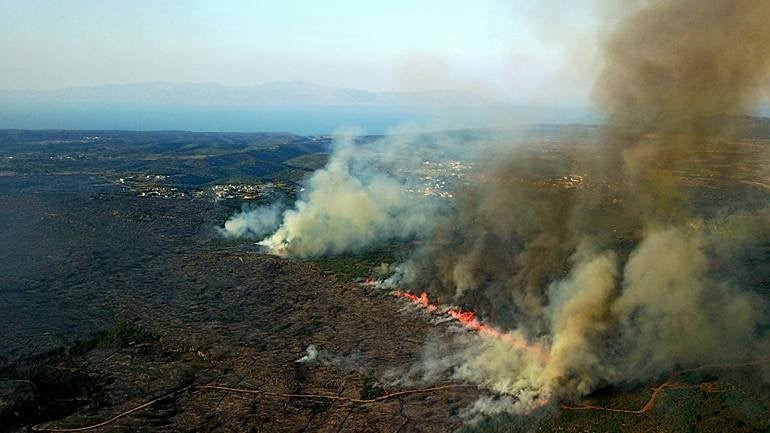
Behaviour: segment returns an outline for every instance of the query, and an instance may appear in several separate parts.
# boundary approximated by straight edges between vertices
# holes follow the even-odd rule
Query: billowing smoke
[[[262,242],[273,251],[302,257],[361,249],[386,240],[419,237],[428,239],[388,282],[419,291],[425,290],[439,302],[473,306],[483,317],[549,350],[546,360],[495,339],[462,335],[456,344],[429,347],[413,372],[429,379],[441,374],[476,383],[508,398],[478,401],[476,412],[526,412],[554,398],[578,398],[601,386],[652,377],[678,366],[755,356],[767,317],[766,305],[753,291],[757,281],[746,277],[744,256],[770,240],[770,219],[764,206],[739,212],[707,194],[716,182],[728,188],[743,161],[730,148],[739,133],[743,115],[752,113],[770,71],[770,2],[763,0],[648,0],[629,13],[603,38],[604,65],[595,89],[596,102],[607,122],[593,143],[578,136],[562,144],[568,151],[552,156],[538,150],[496,149],[486,163],[479,163],[469,185],[456,184],[452,212],[404,193],[415,187],[394,173],[414,168],[400,159],[378,155],[350,140],[341,142],[326,168],[314,173],[296,206],[283,214],[280,228]],[[407,155],[414,157],[412,146],[392,146]],[[759,278],[766,285],[767,267]]]
[[[493,165],[488,177],[465,191],[456,218],[436,228],[434,242],[412,259],[402,282],[425,286],[443,301],[473,305],[495,321],[551,347],[547,363],[526,362],[505,345],[484,343],[461,356],[458,378],[475,381],[528,402],[534,394],[568,398],[584,395],[602,385],[650,377],[678,366],[750,355],[766,317],[764,302],[723,269],[738,265],[738,256],[717,255],[734,241],[718,234],[722,230],[719,204],[702,200],[703,185],[686,185],[696,174],[727,185],[741,161],[726,148],[739,125],[738,118],[754,109],[770,68],[770,32],[763,23],[770,18],[770,3],[759,0],[726,2],[719,0],[648,0],[638,11],[630,14],[605,38],[605,65],[594,94],[607,119],[596,147],[577,148],[555,168],[520,151]],[[768,239],[770,224],[766,211],[744,216],[744,223],[759,228],[758,244]],[[537,182],[547,172],[562,177],[573,174],[582,180],[578,187]],[[704,163],[703,154],[718,151],[722,160]]]
[[[242,238],[261,239],[266,235],[273,232],[279,225],[281,221],[281,217],[284,207],[279,203],[275,203],[270,205],[250,208],[251,207],[244,207],[241,212],[237,213],[232,216],[225,222],[224,227],[218,227],[217,229],[220,234],[227,238]]]
[[[306,183],[303,193],[293,208],[283,212],[281,226],[271,235],[260,243],[276,254],[303,257],[356,251],[383,241],[412,238],[427,232],[433,217],[432,205],[424,200],[416,200],[407,191],[415,189],[404,176],[384,168],[402,160],[392,154],[394,147],[375,144],[356,143],[354,135],[343,135],[336,141],[334,150],[326,166],[313,174]],[[386,147],[391,154],[387,155],[377,152]],[[405,170],[404,164],[398,164],[399,170]]]
[[[223,235],[252,238],[267,235],[260,242],[271,254],[309,257],[358,251],[385,242],[395,240],[423,239],[429,236],[433,227],[443,216],[447,209],[447,182],[425,175],[437,161],[457,173],[466,167],[455,159],[475,159],[481,146],[485,149],[496,146],[500,138],[469,139],[464,134],[438,133],[422,134],[410,128],[402,128],[385,137],[356,136],[353,131],[344,131],[337,136],[328,162],[325,167],[314,172],[303,184],[299,197],[292,207],[284,210],[273,205],[244,211],[231,217],[220,230]]]
[[[738,354],[750,347],[763,312],[760,308],[762,301],[758,296],[739,290],[727,281],[712,278],[709,274],[708,246],[704,241],[701,229],[670,229],[650,232],[629,257],[625,268],[622,292],[611,305],[613,315],[618,321],[626,352],[622,358],[624,370],[619,372],[626,378],[639,378],[671,368],[675,364],[692,365],[705,359],[720,359]]]

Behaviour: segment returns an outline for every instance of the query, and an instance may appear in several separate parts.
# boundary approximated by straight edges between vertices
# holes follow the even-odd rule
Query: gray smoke
[[[622,20],[604,40],[605,65],[594,93],[607,121],[596,147],[575,147],[569,158],[554,165],[540,157],[516,152],[491,164],[487,177],[464,192],[456,217],[436,229],[433,243],[418,253],[406,266],[400,282],[424,288],[443,301],[473,305],[487,317],[549,348],[548,361],[523,360],[515,347],[483,341],[460,356],[454,375],[516,397],[524,409],[537,406],[531,395],[575,399],[605,384],[652,377],[676,366],[751,356],[758,348],[758,334],[767,317],[765,303],[724,269],[739,265],[741,248],[755,248],[770,239],[767,210],[741,216],[742,222],[760,236],[752,240],[724,237],[725,218],[715,218],[702,208],[719,208],[719,203],[698,201],[697,189],[686,187],[687,173],[710,176],[712,181],[729,183],[742,161],[726,148],[737,127],[734,116],[750,113],[767,79],[770,62],[770,32],[763,23],[770,18],[770,3],[756,0],[725,1],[663,0],[644,2],[642,7]],[[558,186],[558,182],[542,182],[545,172],[557,178],[578,173],[583,181],[579,187]],[[722,151],[722,161],[704,163],[703,154]]]
[[[266,235],[272,232],[279,226],[284,206],[278,202],[270,205],[250,208],[245,206],[240,212],[233,215],[226,221],[223,227],[217,227],[219,234],[227,238],[240,238],[261,239]]]
[[[420,206],[421,201],[416,201],[404,192],[409,187],[404,179],[373,167],[374,156],[371,149],[356,144],[353,136],[338,138],[333,153],[327,165],[313,174],[306,184],[304,193],[292,208],[283,213],[280,227],[270,236],[260,242],[275,254],[305,257],[359,250],[376,243],[393,239],[405,239],[425,232],[431,219],[430,208]]]
[[[394,131],[386,137],[360,137],[351,132],[341,134],[336,138],[331,156],[325,167],[313,173],[303,184],[304,188],[294,205],[280,214],[279,224],[275,224],[275,208],[263,208],[239,214],[230,219],[224,229],[229,233],[257,234],[267,227],[274,227],[272,233],[259,242],[273,254],[308,257],[359,251],[374,245],[393,240],[422,239],[429,237],[434,226],[441,218],[447,207],[443,181],[429,177],[431,165],[443,160],[453,171],[464,168],[456,159],[466,161],[476,159],[480,148],[486,149],[499,145],[499,139],[476,139],[437,133],[425,134],[409,128]]]
[[[677,366],[754,356],[767,348],[761,331],[767,323],[766,303],[752,291],[752,283],[741,271],[747,253],[767,254],[762,245],[770,240],[770,215],[764,207],[737,213],[701,193],[715,181],[730,186],[742,162],[730,138],[740,131],[740,115],[751,114],[770,71],[770,2],[759,0],[642,0],[602,38],[603,69],[595,88],[596,102],[607,121],[594,143],[578,136],[563,142],[566,151],[556,157],[540,150],[506,149],[486,138],[460,153],[478,164],[467,185],[457,184],[451,211],[407,192],[419,189],[408,175],[422,159],[424,137],[388,139],[377,146],[363,145],[351,138],[340,141],[328,165],[310,178],[305,194],[282,216],[280,227],[262,242],[274,252],[303,257],[360,250],[388,240],[418,237],[427,240],[387,283],[427,292],[439,302],[470,305],[485,318],[548,352],[543,358],[500,339],[463,335],[456,344],[427,348],[414,373],[428,379],[443,375],[474,382],[507,398],[478,401],[477,412],[526,412],[554,399],[576,399],[604,385],[653,377]],[[452,140],[436,145],[451,154],[460,147]],[[755,269],[765,285],[770,274],[766,267]]]

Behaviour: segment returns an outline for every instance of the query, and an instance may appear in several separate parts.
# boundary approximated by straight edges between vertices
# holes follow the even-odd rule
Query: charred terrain
[[[292,201],[305,177],[326,162],[332,138],[273,134],[208,134],[179,132],[37,131],[0,131],[0,365],[0,431],[425,432],[595,431],[662,432],[697,431],[768,431],[770,427],[770,370],[765,359],[671,370],[661,376],[601,387],[582,401],[555,401],[522,415],[495,415],[471,422],[465,412],[480,396],[495,397],[493,393],[444,376],[429,383],[392,381],[421,357],[427,341],[442,342],[448,335],[479,332],[439,316],[422,302],[392,296],[391,290],[360,283],[387,264],[400,261],[421,245],[416,241],[396,241],[370,252],[311,259],[287,259],[264,254],[254,241],[226,239],[216,229],[243,205]],[[760,211],[770,203],[770,120],[740,117],[741,136],[715,138],[692,156],[694,171],[683,164],[676,177],[692,197],[699,215],[711,216],[727,208],[734,213]],[[575,149],[593,145],[597,130],[587,127],[537,127],[519,137],[534,160],[514,181],[535,184],[545,193],[585,188],[585,179],[563,164]],[[742,286],[766,301],[770,296],[770,239],[764,239],[742,258],[743,268],[722,270],[736,275]],[[445,191],[462,191],[462,162],[433,161],[432,167],[447,167],[457,189],[440,182],[426,186],[424,193],[457,200]],[[456,141],[481,135],[502,140],[494,131],[451,132]],[[494,320],[496,305],[467,301]],[[742,161],[726,176],[720,168],[724,161]],[[430,167],[431,182],[443,174]]]

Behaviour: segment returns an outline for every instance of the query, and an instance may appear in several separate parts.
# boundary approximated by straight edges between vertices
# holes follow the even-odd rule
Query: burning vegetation
[[[427,293],[423,291],[419,297],[412,293],[399,290],[393,291],[394,296],[410,300],[422,308],[430,313],[446,315],[456,320],[461,326],[477,332],[483,336],[498,339],[509,344],[515,349],[533,353],[545,364],[548,360],[548,355],[541,346],[535,344],[531,344],[523,338],[502,331],[490,325],[481,322],[473,311],[463,309],[456,307],[441,307],[429,301]]]
[[[304,195],[274,223],[276,228],[260,244],[279,255],[309,257],[363,250],[390,240],[417,240],[414,250],[382,284],[433,314],[446,315],[485,338],[466,341],[465,348],[427,352],[419,367],[426,378],[438,371],[509,397],[501,403],[480,400],[471,410],[480,413],[527,413],[549,401],[575,401],[602,387],[652,378],[681,366],[691,368],[702,362],[746,361],[767,356],[767,305],[746,277],[745,253],[770,239],[768,206],[732,209],[708,198],[709,182],[729,182],[744,156],[725,151],[719,164],[704,165],[703,149],[729,148],[730,138],[740,133],[740,117],[755,111],[770,70],[770,4],[760,0],[660,0],[648,1],[621,19],[603,39],[604,65],[595,89],[595,99],[606,120],[592,146],[577,147],[564,159],[551,164],[517,147],[483,142],[468,145],[461,159],[475,162],[476,172],[456,186],[451,204],[419,200],[403,191],[416,190],[411,179],[398,173],[413,172],[425,149],[401,136],[363,145],[351,139],[339,143],[327,166],[310,177]],[[455,158],[458,144],[447,138],[437,149]],[[709,178],[687,184],[683,174],[709,170]],[[480,321],[474,312],[439,304],[470,305],[490,322]],[[550,178],[570,181],[562,185],[546,181]]]

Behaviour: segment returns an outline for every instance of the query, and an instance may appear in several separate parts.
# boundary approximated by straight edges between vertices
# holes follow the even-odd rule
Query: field
[[[379,380],[387,372],[408,370],[426,343],[458,330],[383,290],[357,283],[383,262],[393,263],[412,247],[407,243],[395,243],[368,253],[311,260],[285,259],[262,254],[252,241],[222,239],[215,229],[243,204],[293,199],[306,175],[323,164],[330,150],[331,137],[302,137],[290,134],[214,134],[181,132],[0,131],[0,297],[0,431],[25,431],[87,426],[113,420],[93,431],[394,432],[627,431],[631,432],[728,431],[768,431],[770,427],[770,369],[765,365],[708,368],[680,374],[662,393],[650,411],[641,414],[595,410],[568,410],[555,403],[526,416],[497,416],[469,425],[462,412],[486,391],[447,380],[434,384],[394,384]],[[714,202],[730,202],[735,209],[762,209],[770,197],[767,122],[756,121],[748,137],[730,138],[729,151],[754,154],[733,178],[714,181],[704,171],[681,172],[682,179],[697,196],[704,215]],[[601,389],[581,403],[607,408],[640,409],[650,398],[653,389],[670,379],[668,375],[646,382]],[[769,297],[770,244],[746,259],[753,272],[742,277],[756,293]],[[552,151],[543,153],[544,166],[563,157],[557,138],[575,132],[544,126],[531,134]],[[696,156],[702,164],[719,164],[724,147],[715,143]],[[318,363],[297,363],[311,344],[321,350]],[[560,174],[539,180],[547,184],[573,182]]]

